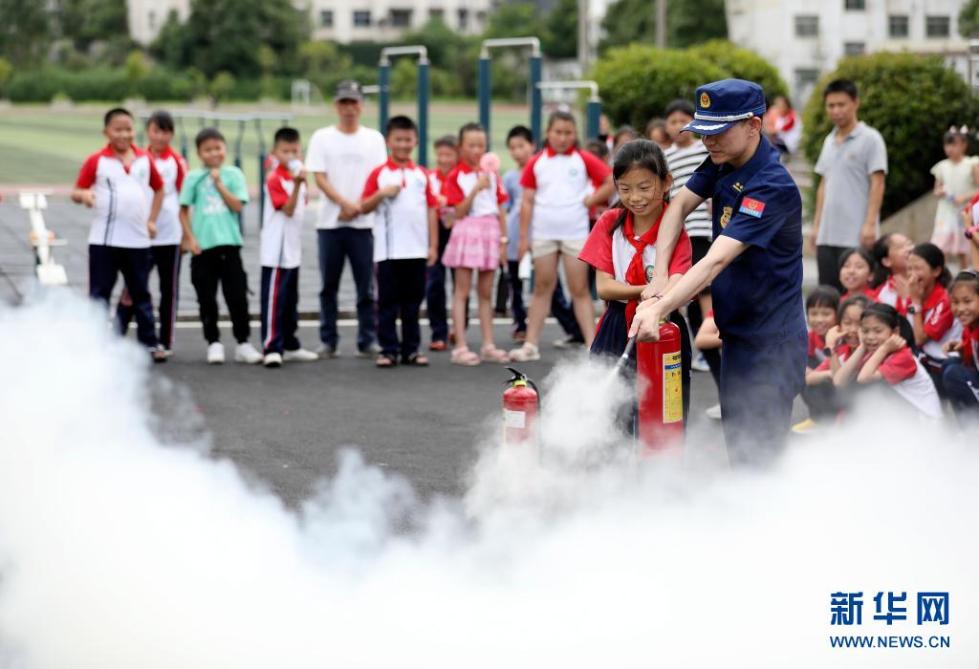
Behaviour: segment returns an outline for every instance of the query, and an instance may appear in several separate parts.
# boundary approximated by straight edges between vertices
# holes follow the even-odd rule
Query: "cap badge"
[[[700,98],[699,102],[701,108],[708,109],[711,105],[711,101],[709,96],[706,92],[702,92]]]

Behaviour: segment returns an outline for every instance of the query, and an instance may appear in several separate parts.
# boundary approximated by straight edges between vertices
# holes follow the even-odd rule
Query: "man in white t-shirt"
[[[308,147],[306,158],[306,170],[313,174],[317,187],[325,194],[317,219],[318,251],[322,285],[320,293],[320,354],[324,357],[335,357],[339,341],[337,327],[337,295],[344,262],[349,259],[356,284],[358,324],[358,356],[373,357],[379,350],[375,342],[373,279],[373,213],[363,214],[359,202],[368,176],[372,169],[388,160],[384,137],[377,131],[360,125],[363,97],[361,86],[357,81],[342,81],[337,87],[334,99],[339,123],[314,132]]]

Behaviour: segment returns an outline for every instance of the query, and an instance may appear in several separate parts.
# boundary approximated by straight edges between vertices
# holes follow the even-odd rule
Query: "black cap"
[[[339,83],[336,88],[334,97],[334,101],[348,100],[363,101],[364,99],[362,88],[359,82],[352,80],[344,80]]]

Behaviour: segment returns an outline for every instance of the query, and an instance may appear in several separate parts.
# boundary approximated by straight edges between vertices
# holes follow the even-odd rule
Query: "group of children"
[[[953,279],[945,265],[945,254],[932,242],[914,245],[901,233],[889,233],[878,240],[870,253],[861,248],[850,249],[841,256],[839,279],[846,291],[841,295],[834,287],[819,286],[807,296],[806,307],[810,330],[806,388],[802,395],[810,410],[810,418],[794,428],[804,432],[817,423],[837,421],[852,406],[854,389],[880,380],[921,415],[931,418],[942,417],[942,399],[948,400],[961,419],[979,419],[979,278],[974,270],[963,270]]]

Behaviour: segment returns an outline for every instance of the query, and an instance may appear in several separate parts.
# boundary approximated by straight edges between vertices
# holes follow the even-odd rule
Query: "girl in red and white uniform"
[[[880,238],[873,246],[872,253],[876,264],[873,285],[876,292],[874,297],[875,301],[892,306],[902,315],[906,314],[909,295],[907,273],[907,262],[914,243],[901,233],[888,233]]]
[[[916,245],[909,258],[909,302],[906,309],[908,320],[912,326],[916,346],[922,353],[921,359],[939,391],[940,395],[944,395],[941,383],[943,365],[948,356],[944,348],[948,342],[960,340],[962,326],[954,319],[948,293],[945,287],[950,282],[950,275],[945,265],[944,253],[932,242]]]
[[[629,330],[639,302],[656,272],[666,272],[674,284],[692,265],[692,248],[685,229],[681,231],[677,247],[668,266],[656,267],[656,242],[661,220],[667,208],[672,178],[662,151],[654,142],[639,139],[625,144],[616,155],[613,164],[613,175],[619,198],[619,206],[604,212],[589,235],[578,258],[596,269],[597,294],[606,302],[607,308],[598,326],[591,348],[591,354],[619,358],[625,349]],[[680,329],[682,384],[684,416],[688,416],[691,354],[690,340],[684,317],[677,310],[669,317]]]
[[[890,305],[877,303],[868,306],[861,317],[860,334],[860,343],[834,376],[834,385],[838,388],[849,387],[854,380],[860,385],[874,384],[882,381],[923,416],[936,419],[942,416],[940,400],[934,384],[925,368],[916,358],[906,338],[909,334],[906,320]],[[905,336],[900,333],[905,330]]]
[[[876,265],[874,258],[867,250],[861,247],[856,247],[844,251],[840,258],[840,265],[839,280],[845,291],[841,297],[842,302],[856,295],[862,295],[870,300],[875,301],[877,291],[871,287],[871,283]]]
[[[950,354],[959,354],[958,362],[953,358],[944,366],[942,381],[946,395],[953,405],[960,420],[979,421],[979,274],[972,270],[967,270],[959,273],[950,285],[951,307],[955,316],[962,328],[961,339],[946,343],[945,350]]]

